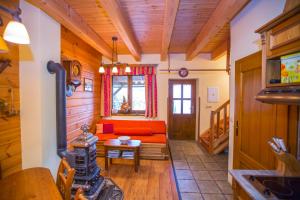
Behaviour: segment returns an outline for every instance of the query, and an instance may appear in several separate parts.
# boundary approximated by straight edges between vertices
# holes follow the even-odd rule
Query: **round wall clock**
[[[76,88],[77,87],[81,84],[81,65],[79,61],[75,60],[66,60],[68,61],[63,61],[63,64],[67,72],[67,83],[72,85]]]
[[[178,72],[179,76],[183,78],[188,76],[189,72],[187,68],[181,68]]]

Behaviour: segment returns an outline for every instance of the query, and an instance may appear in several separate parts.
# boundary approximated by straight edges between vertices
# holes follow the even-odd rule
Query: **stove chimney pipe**
[[[66,131],[66,71],[63,66],[62,66],[58,63],[56,63],[52,61],[48,61],[47,65],[47,69],[50,74],[56,74],[56,124],[57,134],[56,132],[57,138],[57,152],[58,156],[63,157],[67,156],[66,155],[67,150]]]

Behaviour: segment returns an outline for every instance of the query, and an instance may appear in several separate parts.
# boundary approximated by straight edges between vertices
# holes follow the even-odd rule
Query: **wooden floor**
[[[141,160],[141,165],[138,172],[136,173],[133,166],[132,160],[114,160],[113,165],[109,166],[109,171],[105,171],[104,164],[104,158],[97,158],[97,161],[102,170],[101,174],[104,176],[109,177],[123,190],[125,196],[124,200],[178,200],[178,197],[175,180],[173,173],[172,165],[170,160]]]

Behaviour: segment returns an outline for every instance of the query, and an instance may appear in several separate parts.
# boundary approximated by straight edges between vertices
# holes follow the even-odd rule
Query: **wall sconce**
[[[4,31],[3,38],[6,41],[18,44],[30,44],[30,39],[27,31],[25,26],[24,25],[21,21],[21,19],[19,15],[21,14],[21,9],[19,8],[15,9],[17,10],[12,10],[1,5],[0,6],[0,10],[2,10],[5,12],[9,13],[13,18],[13,20],[8,23]],[[0,16],[0,26],[3,26],[3,20]]]

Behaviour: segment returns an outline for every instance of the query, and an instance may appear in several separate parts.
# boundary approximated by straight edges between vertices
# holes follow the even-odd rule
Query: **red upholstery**
[[[131,139],[136,140],[141,140],[142,143],[157,143],[166,144],[166,142],[167,140],[165,135],[161,134],[154,134],[150,136],[130,136]],[[105,141],[109,139],[116,139],[120,136],[113,134],[96,134],[100,141]]]
[[[99,133],[95,134],[97,135],[100,141],[104,141],[108,139],[115,139],[120,135],[116,135],[124,132],[125,132],[125,133],[121,135],[130,135],[130,136],[132,140],[133,139],[141,140],[142,143],[163,143],[165,144],[167,140],[166,135],[166,125],[164,121],[154,120],[107,120],[103,119],[98,122],[98,124],[113,124],[114,131],[118,132],[117,133],[103,134]],[[134,134],[130,134],[129,131],[135,129]],[[141,128],[146,129],[141,131],[140,135],[138,133]],[[145,132],[149,133],[150,131],[152,135],[145,135]],[[125,134],[127,132],[129,134]]]
[[[166,125],[164,121],[158,120],[107,120],[103,119],[98,122],[98,123],[107,124],[113,124],[114,128],[114,129],[131,128],[137,128],[146,127],[151,128],[152,133],[155,134],[166,134]]]
[[[119,135],[138,136],[151,136],[152,134],[152,129],[147,127],[137,127],[133,128],[129,127],[131,128],[117,128],[114,130],[114,134]]]

